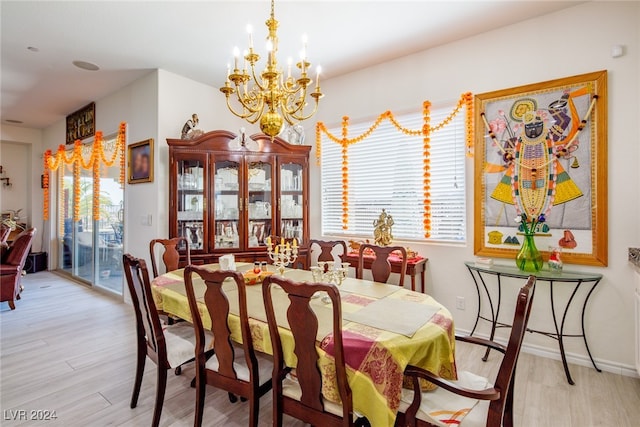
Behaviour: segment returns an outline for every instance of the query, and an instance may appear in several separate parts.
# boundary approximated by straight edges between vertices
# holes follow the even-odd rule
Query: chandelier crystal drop
[[[249,34],[249,49],[243,53],[244,63],[240,69],[240,52],[238,48],[234,48],[234,67],[227,66],[227,79],[220,91],[225,94],[227,106],[233,114],[253,124],[259,121],[261,130],[272,139],[282,132],[285,122],[292,125],[310,118],[316,113],[322,95],[319,82],[320,67],[317,67],[315,89],[308,75],[310,65],[306,56],[306,37],[303,37],[303,47],[300,61],[296,65],[299,71],[299,77],[295,78],[292,74],[293,61],[289,58],[286,76],[277,60],[278,44],[277,29],[279,24],[274,15],[274,0],[271,0],[271,14],[266,23],[268,29],[266,66],[261,73],[256,74],[256,65],[260,58],[253,48],[253,39],[251,26],[246,27]],[[313,109],[309,112],[305,112],[308,95],[313,99]],[[239,104],[237,111],[232,104],[232,97]]]

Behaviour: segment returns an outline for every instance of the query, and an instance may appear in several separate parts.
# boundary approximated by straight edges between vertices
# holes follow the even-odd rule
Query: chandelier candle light
[[[244,64],[241,70],[239,64],[240,50],[234,47],[234,66],[232,71],[230,65],[227,66],[227,79],[220,91],[225,94],[227,106],[233,114],[253,124],[260,120],[260,129],[272,139],[282,132],[285,120],[289,125],[308,119],[314,115],[318,108],[319,100],[323,95],[320,90],[319,77],[321,69],[317,67],[316,83],[315,88],[309,95],[315,100],[313,110],[305,115],[304,109],[307,104],[307,96],[313,81],[307,76],[311,64],[307,60],[306,50],[307,38],[303,35],[303,47],[300,60],[296,65],[301,73],[297,79],[292,76],[293,59],[289,58],[286,79],[283,69],[279,67],[277,59],[278,43],[277,30],[279,23],[274,16],[274,0],[272,0],[270,18],[265,22],[269,33],[267,37],[267,59],[265,68],[258,77],[255,68],[260,56],[254,51],[252,30],[251,26],[246,27],[249,34],[249,48],[244,54]],[[230,99],[233,94],[242,108],[241,112],[235,110]]]
[[[289,242],[285,242],[284,238],[280,238],[280,243],[272,244],[272,240],[270,236],[266,240],[268,255],[273,262],[273,264],[277,269],[280,275],[284,277],[284,272],[285,268],[296,260],[298,255],[298,244],[297,239],[294,238],[291,244]]]

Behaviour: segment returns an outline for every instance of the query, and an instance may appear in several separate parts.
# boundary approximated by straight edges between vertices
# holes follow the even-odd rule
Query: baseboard
[[[595,358],[596,365],[603,371],[635,378],[640,378],[635,366],[623,364],[607,360]],[[546,347],[531,344],[523,343],[522,347],[522,351],[526,353],[555,360],[561,361],[561,357],[559,351],[550,349]],[[594,369],[589,356],[572,353],[565,353],[568,364],[588,367]],[[466,334],[470,334],[468,330],[457,329],[455,333]],[[488,335],[484,334],[474,334],[482,338],[488,339]],[[507,345],[501,340],[495,340],[498,342]]]

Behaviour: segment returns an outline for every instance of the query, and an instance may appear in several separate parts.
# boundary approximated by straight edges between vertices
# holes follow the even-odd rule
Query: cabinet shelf
[[[178,194],[189,195],[200,195],[204,194],[204,190],[202,189],[178,189]]]

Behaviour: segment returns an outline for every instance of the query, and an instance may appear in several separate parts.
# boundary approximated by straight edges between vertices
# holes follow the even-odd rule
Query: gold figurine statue
[[[374,240],[376,245],[383,246],[387,246],[391,243],[393,238],[392,231],[392,227],[394,223],[392,216],[386,213],[385,209],[383,209],[378,219],[373,221],[374,229]]]

